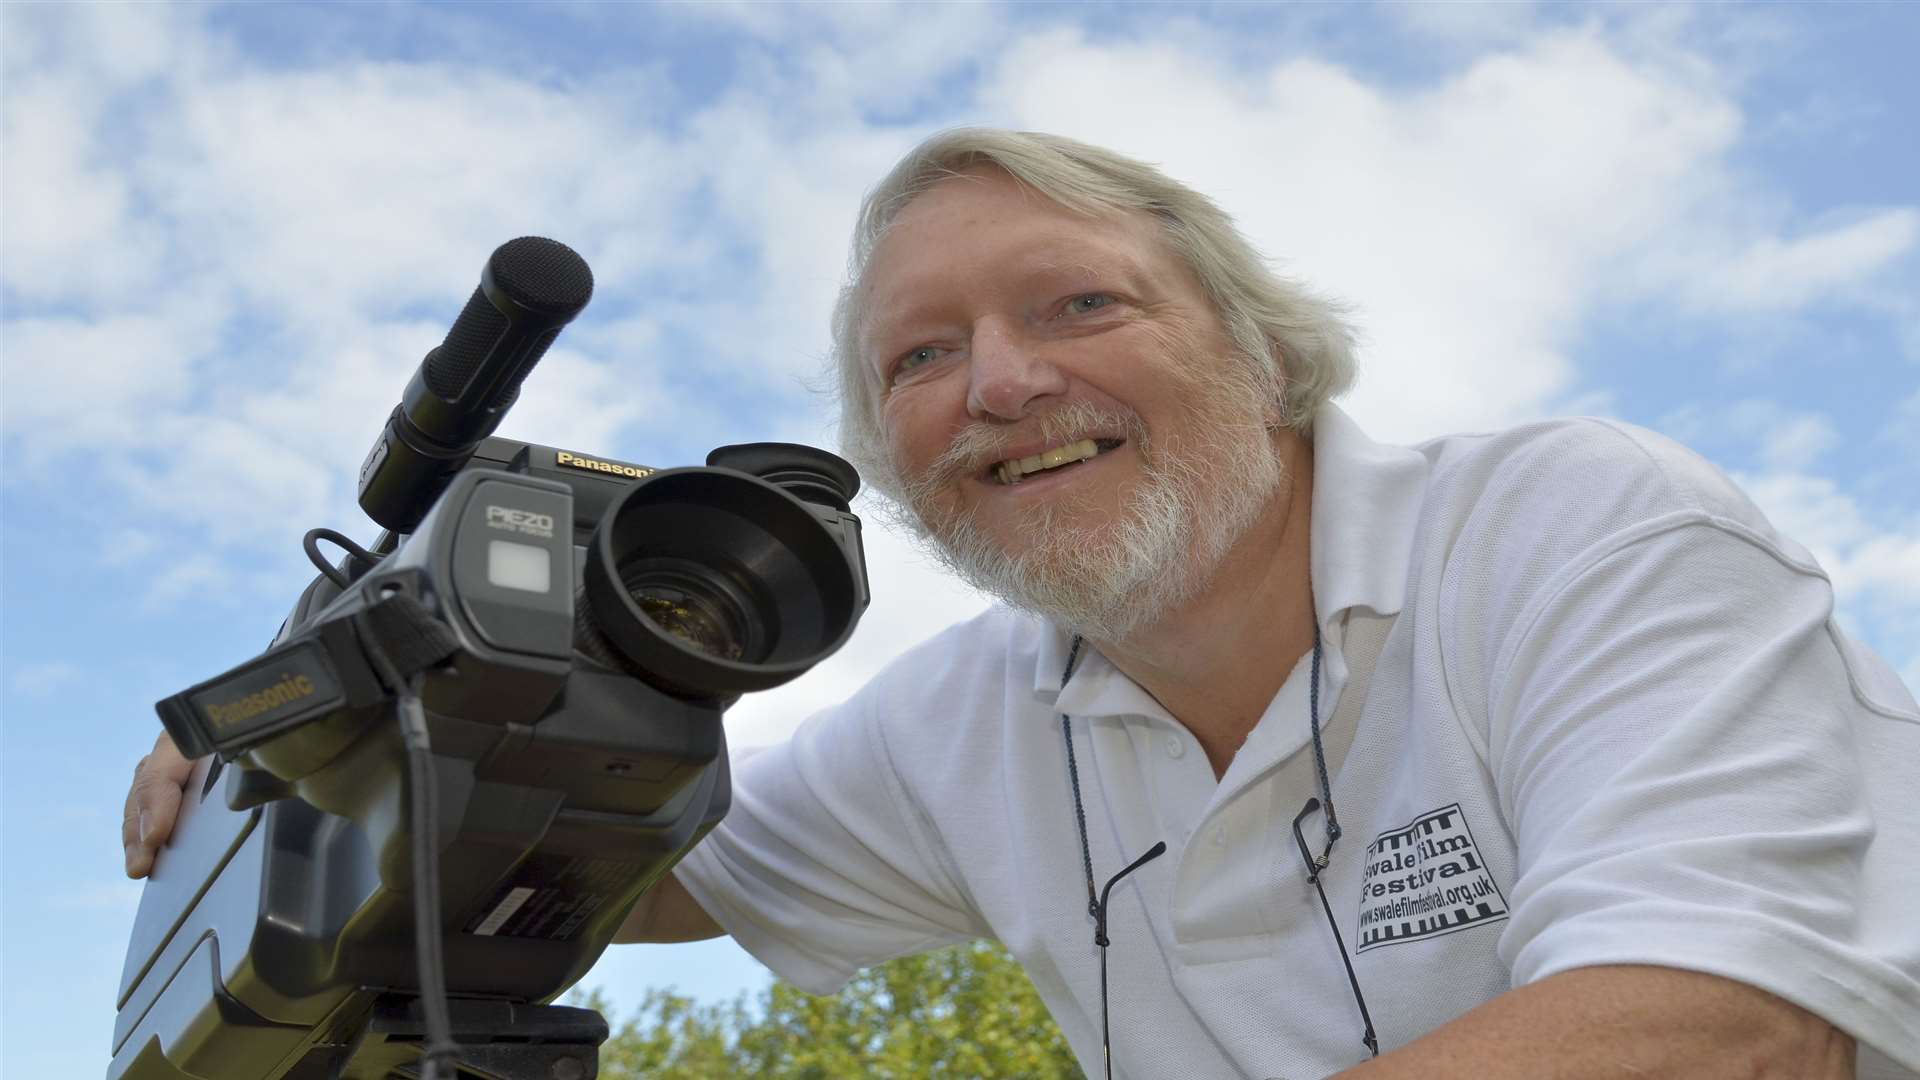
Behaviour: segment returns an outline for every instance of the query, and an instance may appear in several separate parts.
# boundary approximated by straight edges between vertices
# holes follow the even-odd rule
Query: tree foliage
[[[861,972],[835,996],[815,996],[779,981],[750,1003],[746,994],[727,1005],[703,1005],[669,991],[651,990],[634,1015],[619,1023],[601,1051],[602,1080],[707,1080],[736,1076],[803,1080],[1013,1077],[1076,1078],[1084,1075],[1024,973],[1000,946],[982,942],[895,960]],[[597,990],[576,1003],[597,1009],[615,1021],[606,999]]]

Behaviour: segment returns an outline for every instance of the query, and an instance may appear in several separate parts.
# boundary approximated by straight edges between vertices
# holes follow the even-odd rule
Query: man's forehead
[[[1145,214],[1120,212],[1093,214],[1070,209],[994,170],[986,174],[968,173],[942,181],[903,208],[880,239],[867,265],[862,287],[871,306],[868,321],[885,317],[888,309],[929,291],[950,288],[955,277],[971,274],[1004,278],[1045,273],[1096,275],[1118,273],[1139,276],[1170,254],[1153,220]]]
[[[1001,279],[1044,274],[1095,276],[1115,273],[1144,274],[1155,260],[1130,235],[1097,228],[1091,220],[1071,225],[1049,225],[1030,223],[983,223],[966,237],[964,247],[955,247],[950,238],[934,234],[902,234],[889,252],[878,252],[870,263],[865,283],[869,299],[879,302],[918,292],[927,287],[948,288],[957,275],[986,271]]]

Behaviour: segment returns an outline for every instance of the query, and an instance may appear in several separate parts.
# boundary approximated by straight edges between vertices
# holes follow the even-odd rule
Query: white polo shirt
[[[1713,467],[1661,436],[1610,421],[1565,420],[1399,448],[1373,443],[1337,408],[1316,422],[1311,577],[1325,646],[1320,715],[1328,725],[1350,677],[1341,646],[1358,621],[1393,617],[1357,722],[1332,789],[1343,832],[1323,882],[1386,1053],[1513,987],[1590,964],[1655,964],[1716,973],[1761,987],[1823,1016],[1861,1041],[1861,1077],[1920,1075],[1920,708],[1885,664],[1838,631],[1827,576]],[[695,899],[750,952],[797,986],[829,994],[864,965],[973,938],[997,938],[1020,961],[1090,1074],[1100,1063],[1100,980],[1059,714],[1070,714],[1094,872],[1101,883],[1159,840],[1169,849],[1116,887],[1110,909],[1110,977],[1115,1075],[1319,1078],[1365,1060],[1360,1018],[1330,928],[1295,845],[1291,822],[1316,789],[1308,731],[1308,660],[1297,665],[1220,781],[1189,731],[1100,655],[1085,655],[1062,692],[1067,636],[1031,617],[996,608],[909,651],[845,704],[812,717],[791,740],[738,763],[732,813],[676,870]]]

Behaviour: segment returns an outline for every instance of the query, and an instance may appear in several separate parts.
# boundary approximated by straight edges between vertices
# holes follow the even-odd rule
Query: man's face
[[[1097,637],[1123,634],[1204,586],[1228,546],[1267,508],[1284,477],[1266,429],[1271,414],[1192,271],[1165,246],[1156,223],[1142,214],[1098,221],[1074,213],[989,168],[944,182],[915,199],[898,215],[868,264],[863,356],[882,386],[882,423],[909,506],[950,563],[980,586]]]

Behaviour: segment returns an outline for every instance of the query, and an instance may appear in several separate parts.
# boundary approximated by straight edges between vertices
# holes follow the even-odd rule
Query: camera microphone
[[[514,402],[521,383],[560,332],[589,302],[593,289],[592,271],[576,252],[555,240],[529,236],[511,240],[494,251],[483,270],[481,282],[439,346],[426,355],[359,471],[359,503],[376,523],[396,533],[409,533]]]

